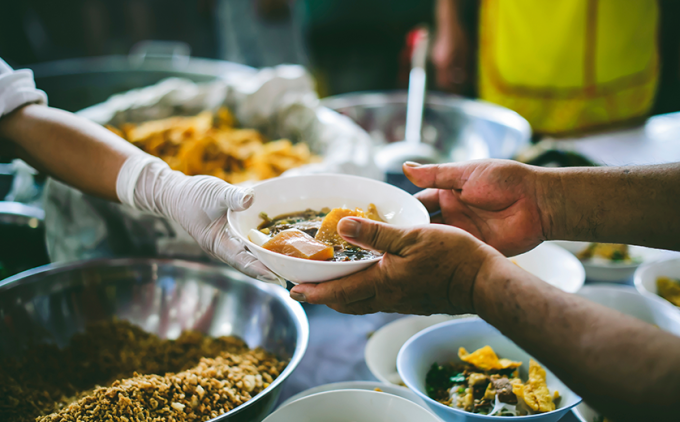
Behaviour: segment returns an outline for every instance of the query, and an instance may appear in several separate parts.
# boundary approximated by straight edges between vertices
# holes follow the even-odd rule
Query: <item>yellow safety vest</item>
[[[479,87],[481,98],[514,110],[527,119],[535,132],[554,135],[593,129],[643,116],[652,108],[658,80],[659,64],[657,45],[658,5],[656,0],[483,0],[480,19]]]

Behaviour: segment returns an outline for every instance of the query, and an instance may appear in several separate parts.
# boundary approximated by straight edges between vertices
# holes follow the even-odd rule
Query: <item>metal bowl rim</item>
[[[14,287],[30,284],[38,281],[31,279],[38,275],[47,275],[79,269],[84,269],[100,267],[114,267],[138,265],[171,265],[183,268],[202,270],[206,269],[217,270],[238,281],[250,284],[256,288],[267,292],[279,298],[282,304],[290,310],[293,316],[298,334],[294,353],[284,371],[266,388],[247,402],[216,418],[211,419],[208,421],[218,421],[237,414],[243,411],[260,398],[277,388],[287,379],[300,362],[308,346],[309,336],[309,324],[307,316],[300,304],[291,300],[288,296],[285,289],[250,278],[233,269],[213,264],[174,259],[134,258],[118,258],[114,259],[99,258],[74,262],[49,264],[27,270],[0,281],[0,295]]]
[[[478,99],[473,99],[438,91],[427,91],[425,105],[431,105],[444,106],[461,109],[467,114],[477,117],[501,123],[512,121],[511,127],[519,131],[524,139],[528,141],[532,135],[532,128],[526,119],[516,112],[512,110],[493,103]],[[407,96],[407,90],[387,90],[385,91],[361,91],[336,95],[324,98],[320,100],[321,105],[335,111],[339,108],[352,107],[362,105],[379,105],[380,100],[385,104],[405,103]]]

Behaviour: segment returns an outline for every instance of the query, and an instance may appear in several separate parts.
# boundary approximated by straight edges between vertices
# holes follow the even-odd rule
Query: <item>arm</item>
[[[501,256],[496,256],[486,262],[476,279],[474,291],[474,310],[484,319],[546,365],[562,381],[602,414],[617,421],[671,421],[677,418],[677,398],[680,394],[680,339],[653,326],[581,298],[558,290],[527,273]]]
[[[126,160],[133,155],[145,155],[145,153],[101,126],[67,112],[32,103],[0,119],[0,139],[13,144],[18,156],[37,168],[82,191],[114,201],[119,201],[116,192],[116,183],[119,171]]]
[[[549,169],[540,169],[538,179],[547,198],[546,204],[551,214],[552,223],[548,235],[548,239],[586,240],[610,243],[627,243],[676,250],[680,250],[680,197],[680,162],[666,165],[646,166]]]
[[[440,313],[476,313],[550,368],[562,381],[602,413],[619,421],[670,421],[677,417],[676,403],[680,390],[680,339],[657,328],[574,295],[565,293],[545,283],[513,264],[498,252],[462,230],[437,224],[410,229],[402,229],[364,219],[345,218],[338,225],[339,232],[346,240],[363,247],[387,251],[381,261],[366,270],[339,280],[316,284],[301,284],[291,289],[291,298],[325,304],[341,312],[360,314],[382,311],[423,314]]]

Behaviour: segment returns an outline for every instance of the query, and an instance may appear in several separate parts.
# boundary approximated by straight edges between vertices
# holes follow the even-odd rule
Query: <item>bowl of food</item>
[[[600,285],[586,285],[577,294],[587,299],[654,325],[667,332],[680,336],[680,314],[670,305],[657,297],[650,295],[641,295],[634,288],[627,286],[611,285],[604,284]],[[603,421],[605,419],[584,402],[577,406],[577,410],[587,422]]]
[[[0,420],[8,422],[30,420],[75,420],[89,418],[103,420],[114,413],[132,420],[142,411],[150,419],[171,420],[261,421],[274,407],[284,382],[297,366],[307,347],[309,327],[303,308],[288,297],[285,289],[256,281],[223,266],[169,260],[119,259],[89,261],[72,264],[50,265],[22,273],[0,282],[0,398]],[[114,401],[108,400],[111,395],[119,397]]]
[[[511,258],[511,261],[523,269],[546,282],[568,293],[574,293],[578,291],[584,283],[586,278],[586,274],[583,266],[579,260],[565,250],[550,243],[544,242],[532,250],[520,255]]]
[[[674,252],[632,245],[580,242],[574,241],[554,241],[549,243],[555,244],[574,254],[582,263],[585,269],[587,279],[594,281],[626,283],[633,275],[636,269],[643,263],[655,261],[674,254]]]
[[[680,306],[680,257],[675,257],[643,265],[635,272],[634,279],[634,283],[637,290],[643,295],[662,298],[679,308]]]
[[[347,243],[337,234],[337,224],[343,217],[356,216],[382,221],[395,226],[406,227],[429,223],[429,214],[423,205],[413,196],[398,188],[383,182],[355,176],[334,174],[318,174],[284,177],[267,180],[254,186],[254,201],[248,210],[237,212],[230,210],[228,214],[229,226],[233,232],[243,240],[256,257],[274,272],[293,283],[322,282],[342,277],[366,268],[379,260],[381,252],[367,250]]]
[[[280,408],[265,419],[265,422],[316,422],[320,421],[329,422],[415,422],[442,422],[439,418],[424,408],[404,398],[382,392],[359,390],[339,390],[314,394],[300,399]]]
[[[502,416],[512,416],[518,420],[529,419],[542,422],[557,421],[582,400],[550,372],[497,330],[479,318],[470,318],[444,322],[422,331],[410,339],[400,350],[397,360],[397,368],[406,385],[424,399],[433,411],[444,420],[467,421],[489,420]]]
[[[382,392],[404,398],[417,404],[427,409],[425,402],[413,392],[407,388],[395,385],[387,385],[374,381],[350,381],[346,382],[342,382],[326,384],[312,388],[299,393],[289,398],[278,407],[282,408],[291,403],[305,397],[324,392],[344,390],[361,390]]]

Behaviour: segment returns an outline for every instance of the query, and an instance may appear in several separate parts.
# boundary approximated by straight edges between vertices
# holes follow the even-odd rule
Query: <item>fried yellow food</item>
[[[671,278],[663,276],[659,276],[656,281],[658,294],[663,298],[667,300],[675,305],[680,307],[680,280],[675,280]]]
[[[304,259],[317,260],[323,261],[332,259],[334,255],[334,251],[333,247],[318,241],[309,235],[297,229],[289,229],[279,233],[263,245],[265,249],[285,255]]]
[[[499,359],[498,357],[491,347],[487,345],[477,350],[472,353],[468,353],[466,349],[460,346],[458,354],[460,359],[465,362],[469,363],[482,370],[487,371],[506,369],[513,368],[518,368],[523,363],[519,362],[515,362],[508,359]]]
[[[221,108],[216,113],[206,111],[194,116],[187,117],[179,116],[136,124],[127,123],[118,128],[106,126],[112,131],[146,152],[162,159],[173,169],[189,175],[212,175],[234,184],[250,181],[257,181],[276,177],[288,170],[307,164],[320,161],[319,157],[312,154],[306,144],[300,143],[294,145],[287,139],[268,141],[258,130],[237,128],[235,118],[227,108]]]
[[[553,401],[553,396],[551,395],[546,382],[546,372],[538,363],[531,359],[529,370],[529,379],[526,384],[522,385],[520,381],[513,383],[513,393],[518,397],[522,398],[528,407],[535,412],[543,413],[555,410],[555,405]]]

